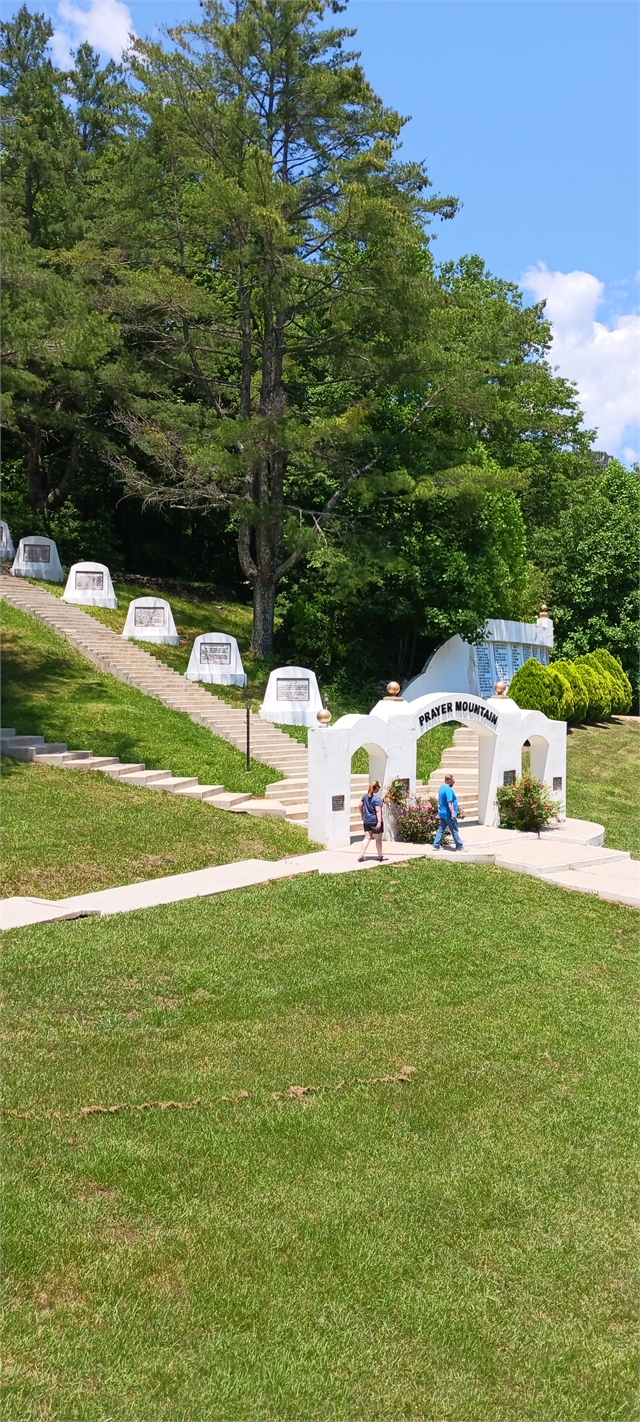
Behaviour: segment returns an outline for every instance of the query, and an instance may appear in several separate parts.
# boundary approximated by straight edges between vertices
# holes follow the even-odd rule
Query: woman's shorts
[[[368,823],[364,820],[363,824],[365,831],[371,834],[379,834],[383,833],[384,829],[383,823],[378,827],[376,822]]]

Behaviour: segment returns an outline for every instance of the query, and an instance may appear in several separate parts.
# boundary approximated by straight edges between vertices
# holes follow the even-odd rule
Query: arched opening
[[[531,775],[540,782],[545,782],[547,777],[547,764],[549,753],[549,743],[547,739],[539,735],[529,735],[530,746],[529,753],[529,766]],[[562,790],[564,786],[560,785],[556,789]]]

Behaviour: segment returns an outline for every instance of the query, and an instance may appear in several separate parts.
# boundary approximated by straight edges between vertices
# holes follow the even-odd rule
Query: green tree
[[[551,510],[545,504],[544,491],[539,485],[535,499],[528,489],[529,506],[524,508],[530,521],[529,546],[533,562],[545,575],[544,593],[554,617],[556,652],[563,658],[575,658],[601,647],[619,659],[637,695],[638,680],[637,655],[639,617],[638,596],[639,517],[640,469],[627,470],[615,460],[567,459],[560,457],[552,461],[548,485]],[[544,513],[545,522],[532,523]]]

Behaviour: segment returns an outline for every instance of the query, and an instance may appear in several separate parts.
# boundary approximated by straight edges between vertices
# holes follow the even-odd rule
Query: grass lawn
[[[50,767],[18,763],[2,758],[2,894],[56,898],[251,858],[279,859],[291,854],[302,854],[317,847],[309,843],[306,831],[283,822],[230,813],[164,793],[139,790],[124,786],[97,772],[72,772]]]
[[[421,863],[344,877],[302,879],[142,913],[21,930],[5,936],[4,1153],[5,1419],[167,1419],[421,1419],[425,1422],[591,1422],[636,1418],[636,913],[490,868]],[[110,1114],[80,1114],[95,1105],[124,1107]],[[406,1066],[416,1070],[406,1083],[390,1080]],[[130,1109],[144,1102],[174,1102],[169,1108]],[[301,1096],[289,1087],[321,1088]]]
[[[222,784],[229,790],[263,792],[267,784],[283,778],[277,771],[254,760],[248,774],[244,754],[203,727],[194,724],[186,714],[170,710],[160,702],[96,669],[64,640],[35,619],[2,603],[3,643],[2,725],[15,727],[18,732],[43,734],[49,740],[66,742],[71,749],[90,749],[101,755],[114,755],[127,762],[144,762],[150,768],[166,768],[176,774],[197,775],[201,783]]]
[[[629,851],[635,859],[639,856],[640,797],[640,721],[615,720],[594,726],[570,727],[567,744],[567,811],[569,815],[603,824],[606,830],[606,845]]]

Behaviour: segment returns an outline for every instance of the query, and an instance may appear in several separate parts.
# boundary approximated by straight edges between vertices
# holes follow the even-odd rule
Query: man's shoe
[[[436,844],[432,845],[432,847],[433,850],[438,851],[441,849],[441,845],[435,845]]]

